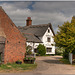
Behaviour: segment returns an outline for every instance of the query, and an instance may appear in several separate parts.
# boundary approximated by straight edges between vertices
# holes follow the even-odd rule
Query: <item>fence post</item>
[[[72,63],[72,53],[69,53],[69,61],[71,65]]]
[[[36,58],[36,53],[34,51],[34,58]],[[34,63],[35,65],[35,60]]]

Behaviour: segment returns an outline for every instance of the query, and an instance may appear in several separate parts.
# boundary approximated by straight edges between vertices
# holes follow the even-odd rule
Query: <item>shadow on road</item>
[[[50,57],[53,58],[58,59],[58,60],[62,58],[62,56],[58,57]]]
[[[55,64],[63,64],[58,60],[43,60],[44,62],[48,63],[52,64],[50,63]]]
[[[63,56],[57,57],[59,56],[55,56],[51,57],[51,59],[41,60],[47,63],[49,63],[52,64],[50,63],[55,64],[62,64],[60,61],[60,60],[62,57]]]

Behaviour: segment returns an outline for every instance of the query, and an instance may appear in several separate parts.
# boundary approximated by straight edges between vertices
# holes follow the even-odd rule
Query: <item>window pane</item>
[[[52,48],[47,48],[47,52],[52,52]]]
[[[50,30],[48,28],[48,33],[50,33]]]
[[[50,38],[47,38],[47,41],[50,42]]]

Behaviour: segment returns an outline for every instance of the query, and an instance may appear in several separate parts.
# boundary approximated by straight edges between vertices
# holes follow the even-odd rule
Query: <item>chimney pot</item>
[[[28,26],[32,25],[32,22],[31,17],[28,17],[26,21],[26,26]]]
[[[28,17],[28,20],[31,20],[31,17]]]

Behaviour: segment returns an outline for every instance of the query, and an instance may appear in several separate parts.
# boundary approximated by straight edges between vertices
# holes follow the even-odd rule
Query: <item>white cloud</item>
[[[60,25],[61,25],[66,21],[70,21],[72,16],[73,16],[74,13],[75,15],[75,2],[35,2],[32,7],[33,7],[33,10],[31,10],[27,7],[31,4],[33,3],[31,2],[4,2],[0,3],[0,4],[6,12],[17,26],[24,26],[26,22],[25,23],[26,18],[30,16],[31,18],[32,16],[32,22],[34,25],[39,24],[44,24],[51,23],[53,26],[54,31],[56,32],[58,30],[57,26]]]

